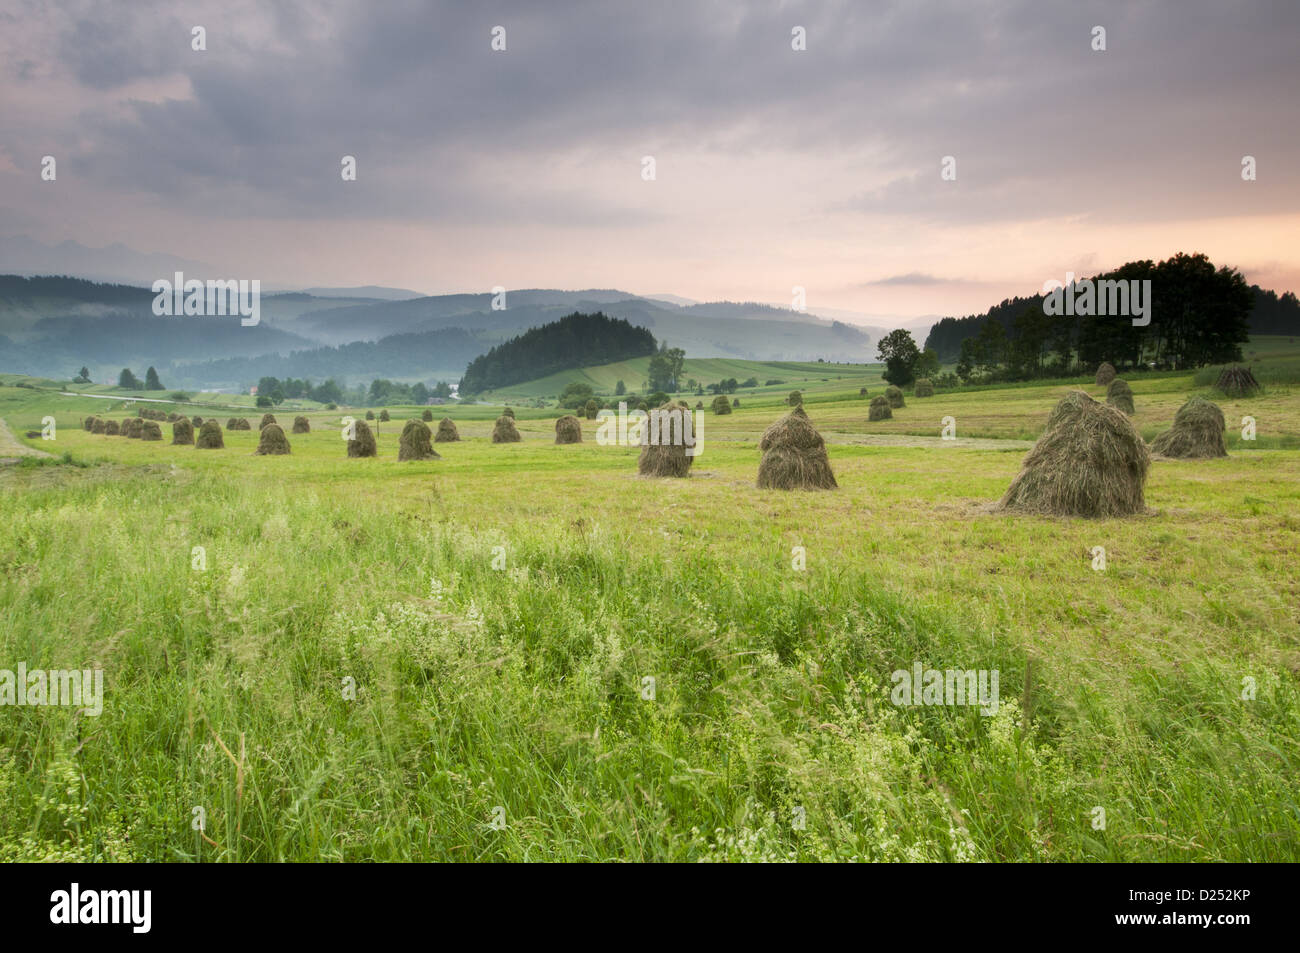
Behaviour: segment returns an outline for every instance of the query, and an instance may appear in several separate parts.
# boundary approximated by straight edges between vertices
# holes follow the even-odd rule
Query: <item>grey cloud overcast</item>
[[[936,291],[947,283],[955,295],[972,275],[1022,290],[1091,256],[1102,265],[1199,249],[1245,269],[1252,279],[1294,288],[1300,265],[1284,241],[1300,214],[1296,110],[1300,4],[788,3],[275,3],[34,3],[0,2],[0,211],[14,229],[45,241],[116,242],[300,283],[387,283],[433,290],[470,290],[490,284],[662,288],[697,298],[783,299],[791,282],[809,286],[810,304],[931,312],[959,306]],[[1257,155],[1261,180],[1244,187],[1237,170],[1243,154]],[[938,181],[941,156],[957,156],[958,182]],[[358,182],[339,181],[339,158],[357,156]],[[40,157],[58,158],[59,182],[40,182]],[[489,51],[490,27],[507,27],[508,52]],[[1107,52],[1088,49],[1092,24],[1107,26]],[[640,181],[640,156],[655,155],[659,181]],[[807,27],[808,52],[790,51],[790,28]],[[190,27],[206,27],[208,51],[190,51]]]

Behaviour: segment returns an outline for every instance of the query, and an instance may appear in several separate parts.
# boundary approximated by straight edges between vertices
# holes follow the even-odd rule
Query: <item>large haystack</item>
[[[276,423],[269,423],[262,428],[258,446],[255,451],[255,455],[285,455],[291,453],[289,441],[282,428]]]
[[[891,409],[899,409],[905,406],[903,391],[899,386],[891,385],[885,389],[884,395]]]
[[[915,381],[914,396],[918,398],[925,397],[932,397],[934,393],[933,385],[930,379],[922,378]]]
[[[374,435],[365,421],[354,421],[353,426],[354,431],[352,439],[347,440],[347,456],[351,458],[377,457],[377,443]]]
[[[142,422],[141,439],[145,441],[161,441],[163,436],[160,424],[156,421],[151,419]]]
[[[105,421],[105,435],[120,435],[120,423],[116,420],[109,419]]]
[[[878,395],[871,400],[869,407],[869,421],[878,421],[892,418],[892,411],[888,399],[882,395]]]
[[[422,420],[410,419],[405,425],[399,439],[399,461],[436,459],[440,459],[440,455],[432,449],[432,434],[430,428]]]
[[[138,417],[126,418],[123,423],[125,434],[128,438],[138,439],[142,437],[142,430],[144,421]]]
[[[1133,515],[1144,511],[1143,489],[1149,465],[1149,452],[1139,433],[1123,412],[1098,402],[1081,391],[1072,391],[1062,398],[1049,417],[1045,431],[1023,461],[1023,467],[1000,502],[1001,507],[1024,512],[1063,516],[1114,517]]]
[[[1196,459],[1223,457],[1228,456],[1224,437],[1225,419],[1220,407],[1200,396],[1193,396],[1175,414],[1172,428],[1160,434],[1152,441],[1151,448],[1154,453],[1167,458]]]
[[[732,413],[732,406],[726,395],[720,394],[714,397],[711,407],[712,411],[715,415],[728,415]]]
[[[274,424],[278,425],[278,422],[274,415],[270,413],[265,413],[259,425],[259,430],[266,428],[269,425]]]
[[[439,423],[436,433],[434,437],[434,442],[455,442],[460,440],[457,428],[454,422],[451,418],[443,418]]]
[[[311,429],[309,419],[305,416],[299,416],[295,417],[292,429],[293,434],[301,434],[310,433]]]
[[[1126,381],[1116,378],[1109,383],[1107,390],[1107,404],[1131,416],[1135,411],[1132,389]]]
[[[1107,386],[1116,378],[1117,374],[1116,370],[1113,365],[1107,362],[1103,362],[1098,368],[1095,375],[1095,382],[1096,386],[1103,387]]]
[[[756,485],[760,488],[789,489],[831,489],[837,487],[823,439],[812,424],[801,406],[770,425],[764,433],[760,443],[762,456]]]
[[[1237,366],[1224,368],[1216,383],[1216,389],[1226,396],[1233,397],[1246,397],[1259,393],[1260,385],[1249,368]]]
[[[642,438],[643,442],[638,462],[638,471],[641,476],[683,478],[687,477],[694,458],[686,454],[684,428],[690,420],[691,410],[685,402],[669,400],[660,407],[648,412],[652,415],[659,414],[657,427],[652,427],[653,420],[648,419],[643,422]],[[657,435],[657,443],[650,442],[651,438]]]
[[[202,424],[195,440],[195,449],[224,449],[224,442],[220,425],[215,419],[209,419]]]
[[[503,414],[495,422],[491,438],[492,444],[520,442],[521,438],[515,424],[514,417]]]
[[[102,418],[96,417],[93,418],[91,432],[94,434],[105,434],[106,430],[106,421]]]
[[[582,428],[580,420],[576,416],[567,414],[557,418],[555,425],[555,444],[576,444],[582,442]]]
[[[173,435],[172,445],[194,445],[194,429],[192,424],[188,418],[182,417],[172,423]]]

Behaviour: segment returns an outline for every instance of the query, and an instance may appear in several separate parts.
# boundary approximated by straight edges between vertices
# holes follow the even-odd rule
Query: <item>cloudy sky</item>
[[[260,278],[268,286],[386,284],[432,293],[530,287],[616,287],[633,292],[789,303],[793,285],[807,288],[807,305],[895,315],[973,312],[1072,270],[1083,275],[1131,260],[1201,250],[1269,288],[1300,290],[1300,3],[1188,0],[1142,3],[966,2],[476,2],[52,3],[0,0],[0,250],[23,243],[111,245],[202,263],[222,277]],[[342,156],[356,156],[357,181],[341,179]],[[41,181],[44,155],[56,157],[57,180]],[[1242,181],[1244,155],[1256,157],[1257,181]],[[956,181],[941,179],[943,156],[955,157]],[[492,51],[493,27],[505,27],[506,51]],[[205,27],[207,50],[192,50],[193,27]],[[1091,49],[1095,25],[1105,27],[1106,51]],[[791,49],[794,27],[805,29],[807,50]],[[643,156],[655,157],[655,180],[643,178]]]

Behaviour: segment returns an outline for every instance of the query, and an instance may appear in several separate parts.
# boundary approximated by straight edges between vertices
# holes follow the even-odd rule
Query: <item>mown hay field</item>
[[[582,419],[582,444],[554,445],[554,412],[519,409],[520,444],[491,445],[493,412],[455,418],[463,441],[440,446],[441,460],[397,462],[404,410],[377,428],[378,458],[348,459],[338,412],[310,412],[311,434],[289,434],[291,455],[257,457],[258,431],[225,431],[221,451],[86,433],[78,422],[101,403],[0,387],[0,413],[16,435],[57,417],[57,441],[22,440],[57,457],[0,467],[0,668],[104,668],[105,706],[97,719],[60,708],[0,708],[0,859],[173,860],[457,859],[1257,860],[1300,860],[1295,778],[1300,774],[1300,449],[1300,398],[1279,387],[1252,401],[1219,400],[1228,418],[1228,459],[1153,462],[1146,487],[1147,515],[1105,521],[998,514],[992,508],[1021,467],[1025,444],[869,446],[873,434],[939,434],[941,416],[954,415],[960,436],[1034,438],[1066,386],[995,389],[909,401],[891,420],[870,424],[855,381],[851,393],[804,403],[826,443],[839,489],[816,493],[755,489],[759,434],[789,407],[749,401],[727,418],[705,414],[705,449],[684,481],[637,478],[637,447],[599,446],[595,421]],[[990,717],[971,707],[892,705],[890,672],[923,666],[1000,671],[1000,705]],[[1137,427],[1149,440],[1195,389],[1189,377],[1134,381]],[[1260,440],[1244,444],[1233,424],[1245,412],[1257,416]]]

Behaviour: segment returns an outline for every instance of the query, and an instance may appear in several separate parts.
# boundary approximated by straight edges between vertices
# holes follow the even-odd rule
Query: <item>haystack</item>
[[[1172,428],[1160,434],[1152,441],[1151,450],[1156,454],[1167,458],[1198,459],[1224,457],[1228,456],[1224,437],[1225,419],[1220,407],[1200,396],[1193,396],[1175,414]]]
[[[200,428],[204,422],[204,418],[200,416],[195,416],[191,419],[191,423],[194,428]]]
[[[354,458],[377,457],[377,443],[373,433],[364,421],[355,421],[353,425],[354,431],[352,439],[347,441],[347,457]]]
[[[161,441],[163,437],[160,424],[154,420],[147,420],[142,422],[142,426],[141,439],[145,441]]]
[[[1116,378],[1109,383],[1107,390],[1107,404],[1131,416],[1135,412],[1132,389],[1126,381]]]
[[[379,421],[384,422],[388,422],[391,418],[388,410],[385,408],[380,411],[379,417]]]
[[[859,395],[861,397],[866,397],[868,394],[868,388],[864,386],[860,388]]]
[[[285,455],[290,453],[290,444],[282,428],[276,423],[269,423],[262,428],[258,446],[255,451],[255,455]]]
[[[890,385],[885,390],[884,395],[891,409],[903,408],[905,405],[903,392],[899,386]]]
[[[573,415],[566,414],[557,419],[555,425],[555,444],[574,444],[582,442],[582,430],[581,423],[577,417]]]
[[[451,418],[443,418],[439,423],[437,431],[434,437],[434,442],[455,442],[460,440],[458,431],[454,422]]]
[[[365,417],[367,421],[375,420],[375,413],[371,410],[367,410]]]
[[[716,415],[728,415],[732,413],[732,408],[728,399],[725,395],[719,394],[712,400],[712,412]]]
[[[741,402],[739,398],[734,398],[731,403],[733,409],[741,407]]]
[[[93,424],[96,417],[95,415],[91,415],[83,419],[83,429],[87,432],[93,432]]]
[[[933,384],[929,379],[922,378],[915,381],[914,396],[918,398],[925,397],[932,397],[934,393]]]
[[[195,441],[195,449],[224,449],[224,442],[220,425],[215,419],[208,419],[200,428]]]
[[[266,428],[269,425],[274,424],[278,425],[278,422],[273,414],[269,413],[265,413],[259,425],[259,430]]]
[[[1144,511],[1143,489],[1149,465],[1149,452],[1139,433],[1123,412],[1098,402],[1081,391],[1072,391],[1062,398],[1049,417],[1044,433],[1026,456],[1021,470],[998,505],[1003,508],[1049,515],[1093,517],[1115,517],[1132,515]]]
[[[1096,386],[1107,386],[1116,378],[1117,374],[1116,370],[1113,365],[1107,362],[1103,362],[1098,368],[1095,375],[1095,382]]]
[[[436,459],[440,459],[440,455],[431,447],[432,435],[430,428],[422,420],[410,419],[405,425],[399,440],[399,461]]]
[[[296,416],[291,430],[295,434],[301,434],[310,433],[311,429],[308,417],[301,416]]]
[[[787,489],[831,489],[837,487],[823,439],[812,424],[802,407],[797,407],[791,412],[770,425],[764,433],[760,443],[762,454],[757,481],[758,488]]]
[[[182,417],[172,424],[173,434],[172,445],[194,445],[194,429],[189,419]]]
[[[251,422],[246,418],[238,418],[235,430],[251,431]]]
[[[1216,389],[1226,396],[1233,397],[1243,397],[1252,396],[1260,391],[1260,385],[1249,368],[1238,366],[1224,368],[1216,383]]]
[[[226,428],[228,430],[235,430],[239,429],[239,419],[232,417],[227,421]]]
[[[94,434],[105,434],[106,430],[106,421],[98,416],[93,419],[91,431]]]
[[[670,400],[649,413],[680,411],[680,418],[676,415],[659,417],[657,444],[648,442],[652,432],[650,419],[643,422],[643,445],[638,461],[638,471],[641,476],[683,478],[687,477],[694,458],[687,455],[684,434],[678,432],[678,428],[684,426],[692,413],[685,402]]]
[[[492,432],[491,443],[503,443],[521,442],[521,437],[517,429],[513,418],[503,413],[496,421]]]
[[[892,411],[888,400],[884,395],[879,395],[871,399],[869,407],[869,421],[878,421],[892,418]]]
[[[124,422],[125,435],[129,438],[138,439],[142,437],[143,420],[137,417],[127,418]]]
[[[516,414],[512,408],[508,406],[504,407],[502,412],[502,416],[507,416],[512,419],[512,420],[516,418]]]
[[[595,401],[589,399],[584,406],[584,413],[587,419],[596,419],[598,414],[599,408]]]
[[[431,409],[426,408],[422,411],[421,418],[424,422],[431,422],[433,419],[433,415]]]
[[[118,421],[110,419],[105,421],[105,435],[120,435],[120,425]]]

